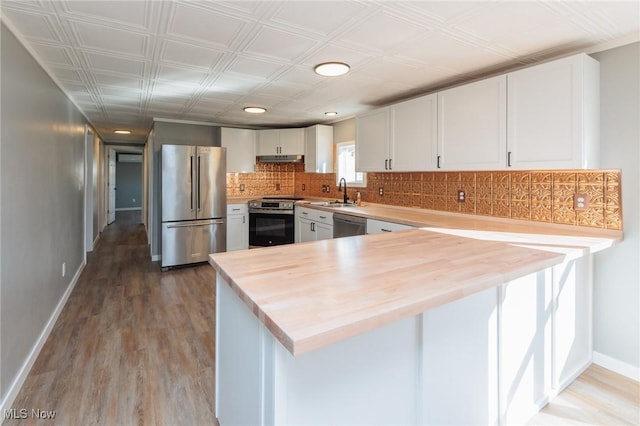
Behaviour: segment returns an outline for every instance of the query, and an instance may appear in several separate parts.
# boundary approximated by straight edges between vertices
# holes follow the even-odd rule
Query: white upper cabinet
[[[508,74],[508,167],[520,169],[579,168],[596,168],[599,148],[599,63],[584,53],[513,72]]]
[[[356,117],[356,170],[360,172],[381,171],[388,170],[390,129],[390,121],[389,106],[371,111]]]
[[[270,129],[257,131],[256,155],[304,155],[304,129],[300,128],[294,128],[292,129]]]
[[[256,158],[255,149],[256,131],[248,129],[221,128],[221,146],[227,148],[227,173],[249,173],[255,171],[255,162]]]
[[[437,109],[437,98],[435,94],[421,97],[369,112],[357,117],[356,148],[356,169],[363,172],[370,171],[419,171],[434,170],[436,165]]]
[[[506,168],[507,146],[506,138],[507,128],[506,112],[507,98],[507,76],[503,75],[438,92],[438,167],[443,170],[497,170]]]
[[[436,169],[437,147],[437,94],[431,94],[390,106],[391,130],[390,150],[388,169],[395,171],[423,171]]]
[[[305,129],[304,139],[305,143],[304,156],[305,154],[305,172],[328,173],[333,172],[333,127],[328,125],[315,125]]]
[[[279,129],[279,141],[281,149],[280,154],[285,155],[304,155],[304,129],[300,128],[293,128],[291,129]]]

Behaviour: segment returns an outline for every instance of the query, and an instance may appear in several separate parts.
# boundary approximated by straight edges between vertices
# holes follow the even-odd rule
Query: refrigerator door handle
[[[198,155],[197,162],[197,211],[200,212],[201,208],[201,203],[200,199],[201,193],[200,189],[201,171],[201,159],[200,155]]]
[[[190,207],[192,212],[194,209],[194,202],[193,197],[194,199],[193,182],[193,166],[194,156],[190,156],[190,170],[189,174],[190,192]]]
[[[187,227],[204,226],[209,226],[213,225],[224,224],[224,220],[215,220],[217,221],[201,222],[197,223],[175,224],[167,225],[166,228],[183,228]]]

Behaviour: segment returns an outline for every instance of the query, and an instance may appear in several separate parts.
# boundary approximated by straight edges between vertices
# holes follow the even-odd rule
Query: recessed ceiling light
[[[131,131],[129,130],[114,130],[114,133],[119,134],[131,134]]]
[[[245,107],[243,110],[248,113],[258,114],[265,113],[266,111],[266,109],[261,107]]]
[[[331,111],[323,113],[327,116],[335,116],[339,114],[336,112]]]
[[[348,64],[339,62],[327,62],[319,64],[314,67],[314,71],[318,74],[324,76],[330,76],[328,77],[339,76],[345,74],[350,71],[350,67]]]

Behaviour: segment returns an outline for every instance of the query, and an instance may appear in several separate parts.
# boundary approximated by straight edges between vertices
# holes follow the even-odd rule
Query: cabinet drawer
[[[331,225],[333,224],[333,213],[325,211],[308,208],[302,207],[296,207],[296,216],[313,222],[326,224]]]
[[[367,234],[376,234],[386,232],[391,232],[410,229],[414,229],[414,227],[412,226],[390,222],[388,222],[372,219],[367,219]]]
[[[247,214],[248,212],[248,205],[245,203],[241,204],[228,204],[227,207],[227,215]]]

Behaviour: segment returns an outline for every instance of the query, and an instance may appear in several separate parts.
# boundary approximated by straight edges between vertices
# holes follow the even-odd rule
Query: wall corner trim
[[[83,261],[74,275],[71,281],[53,312],[28,356],[26,358],[21,368],[7,392],[4,399],[0,403],[0,414],[11,408],[30,371],[42,349],[46,341],[50,335],[55,324],[78,281],[86,265],[86,261]]]
[[[617,373],[635,381],[640,382],[640,368],[595,351],[593,353],[593,363]]]

